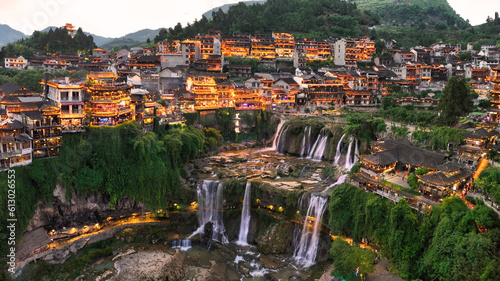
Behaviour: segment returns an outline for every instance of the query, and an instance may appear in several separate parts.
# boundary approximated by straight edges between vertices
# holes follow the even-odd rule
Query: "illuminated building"
[[[84,131],[84,122],[83,122],[85,115],[84,109],[85,105],[84,100],[83,85],[84,81],[78,81],[67,78],[60,78],[51,80],[47,82],[48,90],[47,98],[57,103],[61,110],[61,125],[63,133],[70,132],[80,132]],[[41,84],[44,85],[45,81],[42,80]]]
[[[91,95],[89,105],[90,103],[90,124],[96,126],[111,126],[119,124],[129,120],[134,120],[135,116],[134,106],[131,103],[130,89],[133,87],[128,85],[124,82],[119,82],[116,75],[111,72],[92,72],[87,77],[86,91]]]
[[[289,58],[293,57],[295,45],[295,40],[293,35],[288,33],[273,33],[272,35],[274,39],[275,49],[276,55],[279,57]]]
[[[232,84],[227,82],[220,82],[222,83],[217,83],[216,88],[218,95],[218,107],[220,108],[235,107],[234,100],[235,96],[234,92],[234,88]]]
[[[226,57],[246,57],[250,55],[251,43],[250,35],[246,34],[233,34],[233,37],[227,37],[222,39],[222,45],[221,50],[222,54]]]
[[[5,57],[4,62],[5,60],[5,68],[9,68],[21,70],[26,68],[27,64],[27,60],[24,57],[20,56],[16,58],[10,57]]]
[[[491,81],[493,88],[490,92],[491,100],[491,107],[490,111],[491,121],[496,122],[500,122],[500,115],[499,117],[500,109],[500,63],[497,67],[492,69],[494,73],[494,77]]]
[[[60,108],[53,102],[44,102],[38,110],[22,111],[21,114],[23,122],[26,127],[27,134],[31,137],[33,145],[33,158],[45,158],[58,156],[61,145],[61,140],[62,134],[60,118]]]
[[[271,35],[265,34],[256,34],[251,40],[251,56],[258,58],[266,57],[270,58],[271,56],[273,59],[276,57],[276,53],[274,39]]]
[[[356,62],[362,60],[360,61],[365,61],[370,59],[373,53],[375,53],[375,42],[369,40],[369,38],[355,39],[343,38],[335,42],[334,51],[334,61],[335,65],[344,65],[348,67],[356,67]]]
[[[23,133],[25,127],[23,123],[17,120],[11,118],[3,119],[7,116],[5,110],[2,113],[2,121],[0,121],[0,169],[5,169],[30,164],[32,161],[32,149],[30,137],[27,134]]]
[[[70,23],[66,23],[66,25],[62,27],[65,28],[66,28],[68,32],[69,35],[73,38],[74,38],[76,31],[76,27],[74,26]]]
[[[194,95],[195,105],[195,109],[218,108],[218,99],[217,84],[212,76],[201,75],[203,76],[188,76],[186,84],[187,85],[186,90],[191,91]]]
[[[156,53],[157,55],[170,54],[181,54],[181,45],[179,40],[175,40],[170,42],[168,41],[161,41],[156,44]]]
[[[320,81],[317,83],[311,83],[307,84],[308,88],[307,90],[309,98],[309,101],[319,108],[328,108],[334,106],[339,106],[343,105],[344,91],[344,87],[339,79],[331,78]]]
[[[261,109],[262,103],[260,94],[245,87],[235,87],[234,92],[234,97],[235,95],[234,101],[236,110],[248,110]]]
[[[154,98],[154,94],[153,94],[148,91],[144,89],[131,89],[131,95],[132,101],[134,105],[135,111],[135,121],[142,124],[143,128],[146,130],[152,130],[154,122],[155,114],[155,110],[156,102]]]
[[[211,55],[207,57],[209,58],[195,60],[192,64],[193,69],[204,72],[211,72],[218,73],[222,72],[222,67],[224,62],[223,57],[224,56],[218,55]]]
[[[208,59],[210,56],[215,55],[221,55],[221,32],[219,31],[209,31],[209,33],[205,35],[198,35],[194,38],[200,43],[200,48],[201,58],[204,59]]]
[[[201,55],[200,41],[196,40],[183,40],[181,44],[181,49],[182,55],[187,65],[197,60],[200,59]]]
[[[57,59],[47,59],[43,62],[43,66],[45,71],[62,70],[66,70],[66,65],[67,67],[66,61]]]

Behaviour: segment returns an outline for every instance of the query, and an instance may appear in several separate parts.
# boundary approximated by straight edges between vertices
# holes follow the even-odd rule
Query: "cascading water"
[[[283,127],[286,121],[285,119],[280,119],[280,121],[277,127],[276,133],[275,134],[273,138],[272,150],[277,150],[277,146],[279,143],[279,139],[281,135]]]
[[[287,126],[282,132],[279,136],[278,141],[278,145],[276,151],[279,153],[284,153],[285,144],[286,140],[286,135],[289,128],[289,126]]]
[[[311,159],[313,156],[314,152],[316,149],[321,139],[321,133],[320,133],[317,138],[312,147],[309,151],[309,152],[306,158]]]
[[[204,180],[202,184],[198,184],[197,188],[198,210],[198,218],[200,226],[188,239],[198,234],[203,234],[205,231],[205,225],[208,223],[212,223],[213,227],[212,236],[212,240],[226,244],[229,242],[225,232],[225,228],[222,220],[221,211],[223,198],[222,194],[223,186],[218,180]]]
[[[177,248],[181,250],[182,251],[186,251],[191,248],[191,240],[187,239],[176,239],[172,240],[172,248]]]
[[[351,136],[350,140],[351,140],[349,144],[346,156],[346,158],[344,166],[345,169],[350,170],[353,164],[351,158],[352,158],[351,153],[352,147],[354,140]]]
[[[354,162],[353,164],[357,163],[359,160],[359,156],[358,158],[359,152],[359,148],[358,143],[359,141],[356,137],[355,150]]]
[[[345,134],[343,134],[337,145],[336,152],[336,154],[334,158],[334,164],[337,165],[339,164],[339,162],[341,155],[342,150],[341,148]]]
[[[306,216],[304,220],[304,223],[297,250],[294,254],[294,258],[297,262],[305,267],[309,267],[314,264],[317,255],[322,217],[326,208],[327,202],[327,198],[316,194],[312,194],[309,200],[309,204]],[[314,220],[314,225],[311,227],[309,223],[310,218]]]
[[[344,174],[340,176],[339,176],[336,182],[327,187],[322,193],[325,193],[330,189],[335,186],[343,184],[348,177],[348,174]]]
[[[301,149],[300,156],[303,157],[307,155],[309,151],[310,142],[311,134],[311,128],[312,127],[308,126],[304,129],[304,136],[303,136]]]
[[[247,236],[248,236],[250,220],[251,216],[250,215],[250,204],[251,198],[250,194],[251,190],[251,182],[247,181],[244,198],[241,218],[239,236],[237,243],[237,244],[242,245],[247,245],[248,243]]]
[[[326,135],[322,137],[312,157],[313,161],[314,160],[320,161],[322,158],[324,154],[324,150],[325,150],[328,138],[328,136]]]

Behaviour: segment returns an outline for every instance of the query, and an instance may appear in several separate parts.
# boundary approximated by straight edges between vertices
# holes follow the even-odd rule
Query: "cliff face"
[[[117,217],[123,215],[129,215],[133,213],[145,211],[144,205],[127,198],[123,198],[119,200],[113,210],[110,206],[110,197],[104,194],[98,192],[94,192],[86,195],[77,194],[76,192],[71,192],[70,198],[66,198],[66,190],[61,184],[57,184],[56,188],[54,189],[52,203],[51,205],[43,202],[39,203],[31,220],[26,231],[30,231],[37,228],[42,227],[48,230],[72,227],[84,224],[99,223],[108,217]]]

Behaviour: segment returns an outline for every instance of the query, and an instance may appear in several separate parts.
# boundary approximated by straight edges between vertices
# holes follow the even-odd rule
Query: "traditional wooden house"
[[[26,127],[26,132],[32,140],[33,145],[33,158],[40,158],[55,157],[59,155],[59,150],[61,146],[62,130],[61,131],[60,109],[55,102],[51,101],[49,102],[45,102],[38,110],[26,111],[21,112],[21,116],[24,124]]]
[[[135,119],[135,110],[133,105],[131,102],[130,89],[133,88],[124,82],[120,82],[116,79],[119,78],[111,72],[92,72],[87,77],[87,82],[85,89],[90,96],[90,124],[96,126],[113,126],[122,123],[126,121]]]
[[[32,148],[31,139],[25,132],[25,125],[16,119],[8,118],[5,109],[2,113],[2,120],[0,123],[0,170],[7,169],[18,166],[27,165],[32,162]],[[7,119],[3,119],[4,116]]]

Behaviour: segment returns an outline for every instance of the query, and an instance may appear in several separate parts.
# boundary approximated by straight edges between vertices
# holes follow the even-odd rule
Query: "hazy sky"
[[[68,22],[87,31],[98,35],[110,37],[117,37],[146,28],[154,29],[162,27],[173,27],[178,21],[184,26],[188,23],[200,18],[203,13],[213,8],[229,3],[240,2],[236,0],[160,0],[138,1],[123,0],[119,1],[109,0],[0,0],[0,23],[8,25],[26,34],[30,34],[35,30],[41,30],[48,26],[62,26]],[[463,18],[468,19],[474,25],[484,23],[489,14],[493,18],[495,10],[500,12],[500,0],[447,0],[450,4]]]

